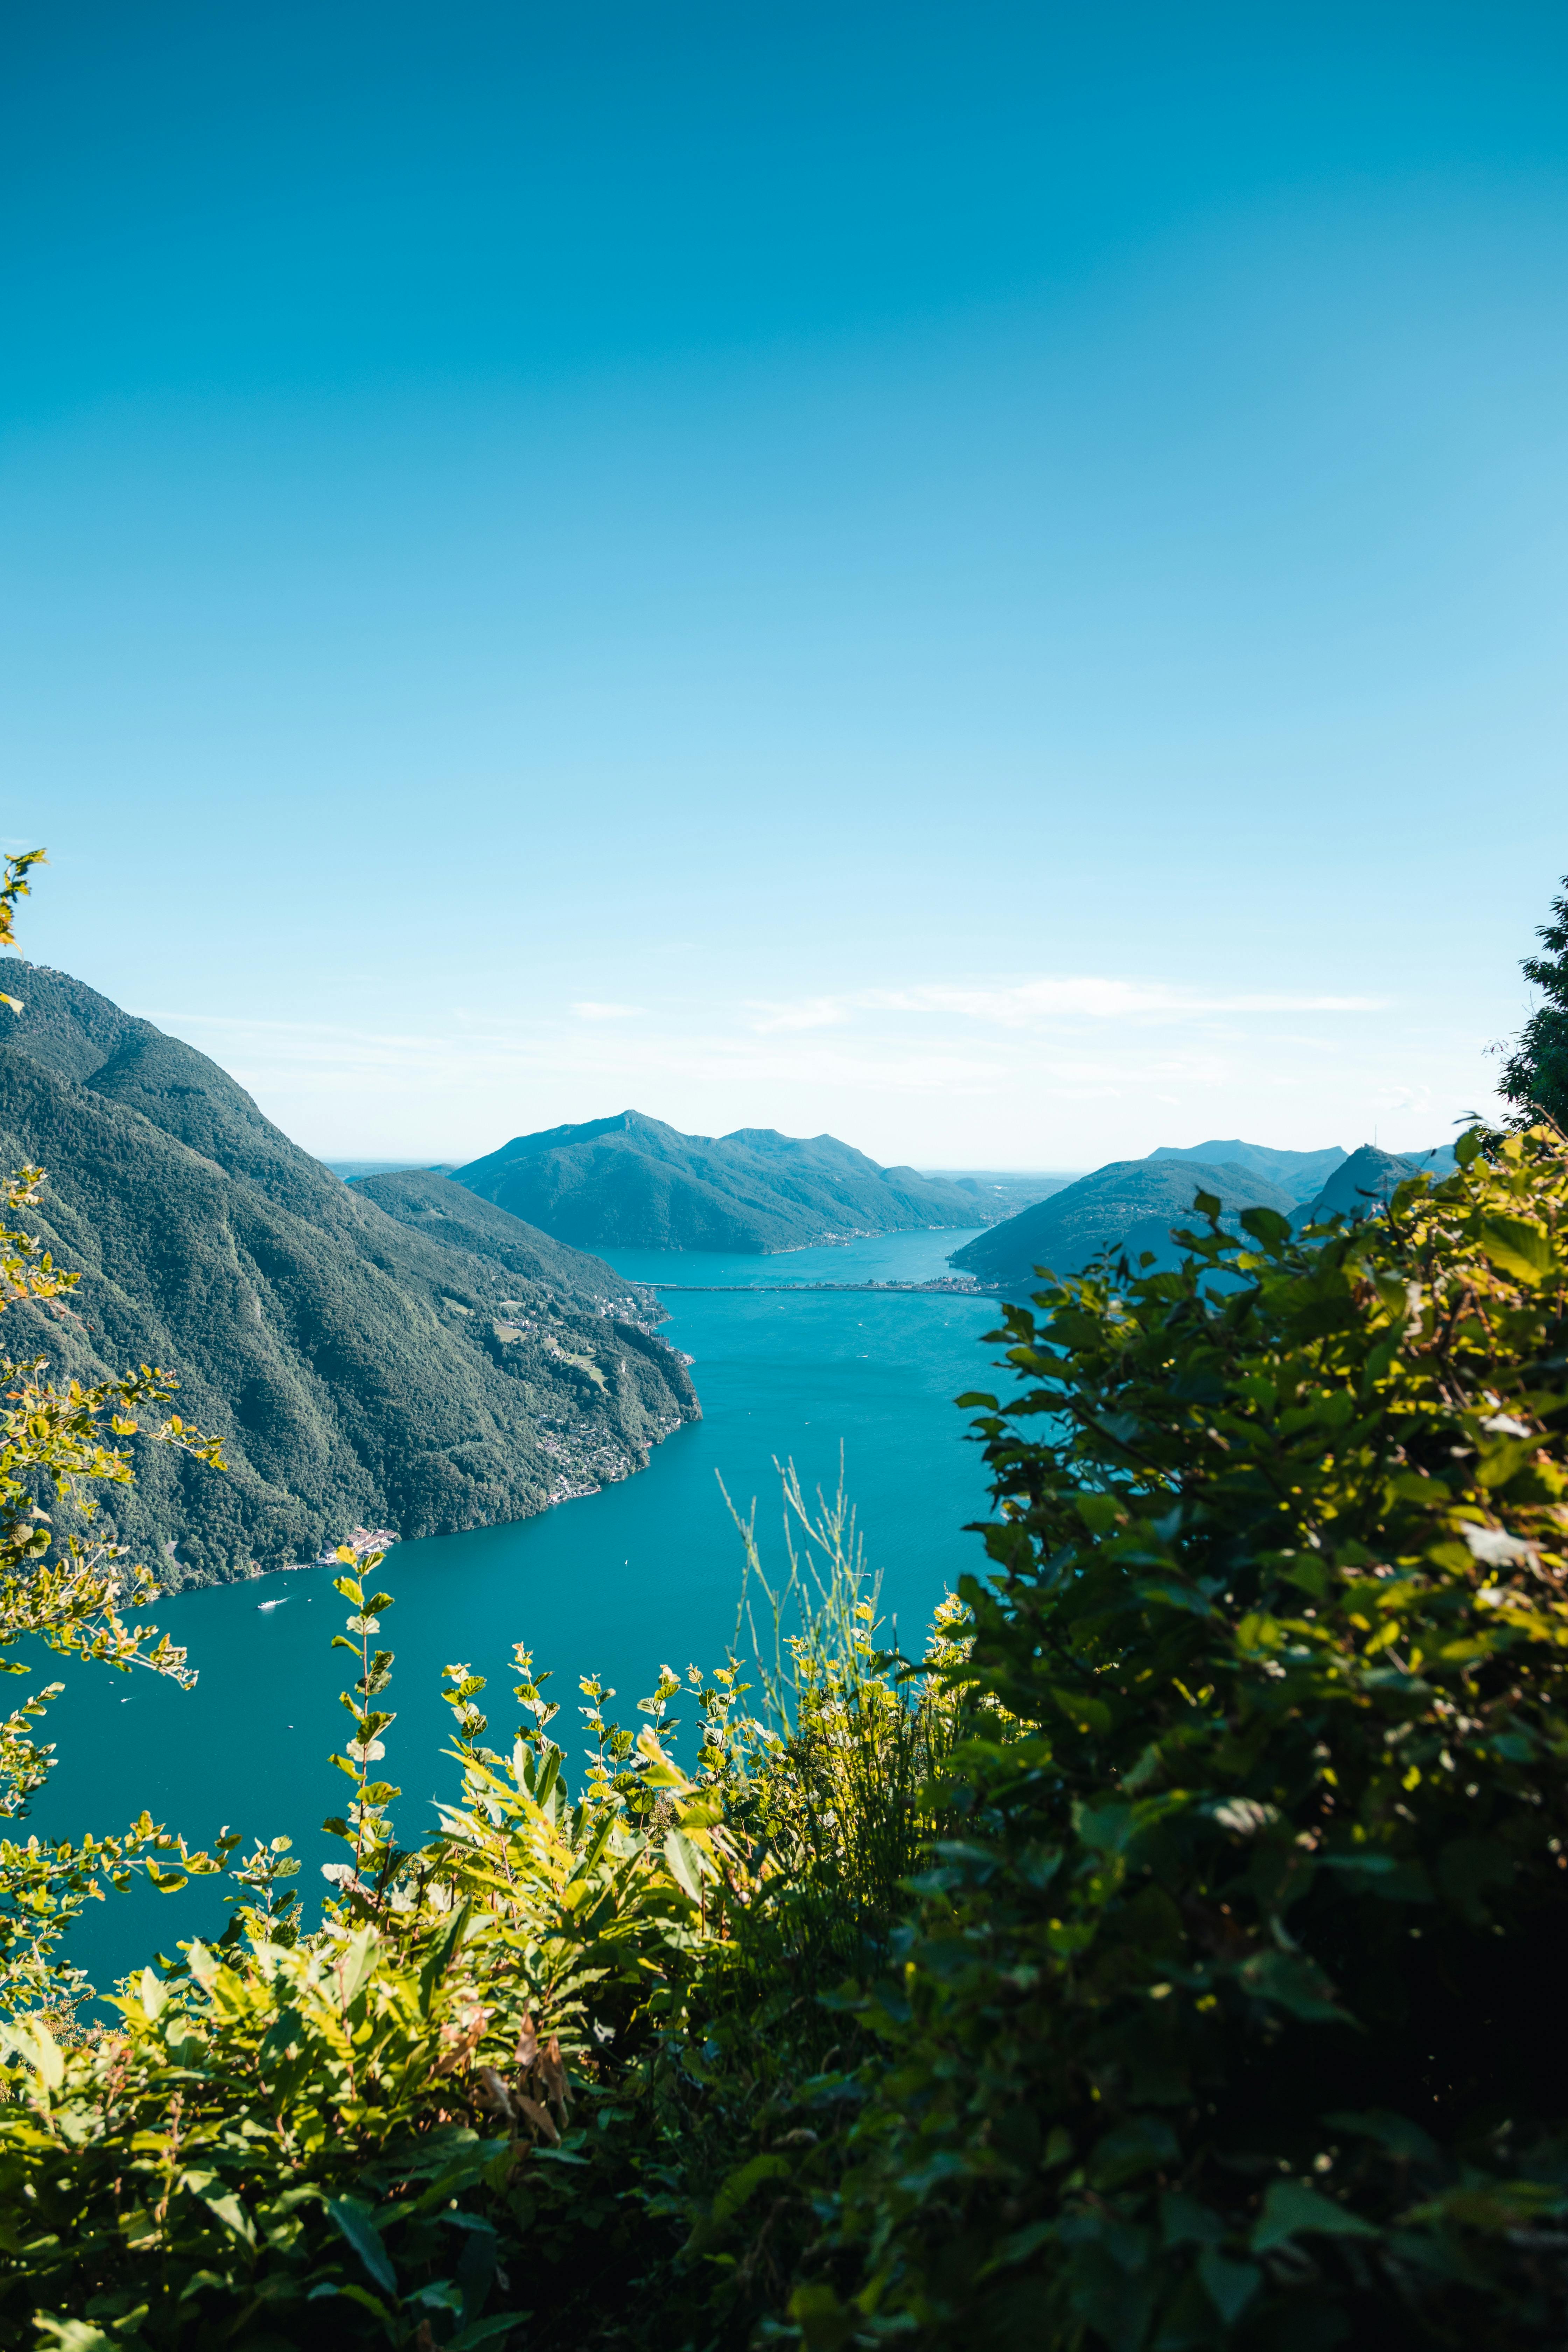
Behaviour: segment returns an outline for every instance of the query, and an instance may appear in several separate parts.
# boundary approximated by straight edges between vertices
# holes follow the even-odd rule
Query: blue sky
[[[690,1129],[833,1129],[888,1160],[1068,1167],[1220,1134],[1289,1145],[1433,1142],[1489,1093],[1488,1046],[1527,1010],[1517,964],[1567,862],[1563,630],[1568,567],[1568,17],[1559,5],[68,5],[8,20],[0,110],[8,267],[0,513],[6,844],[50,845],[25,943],[215,1054],[300,1140],[326,1154],[468,1157],[521,1129],[636,1106]]]

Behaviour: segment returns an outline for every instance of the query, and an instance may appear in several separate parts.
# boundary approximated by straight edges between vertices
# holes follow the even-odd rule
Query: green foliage
[[[44,851],[38,850],[21,854],[6,859],[4,877],[0,881],[0,949],[15,949],[14,920],[16,903],[20,898],[30,895],[31,885],[27,877],[33,867],[47,861]],[[16,1013],[22,1011],[22,1001],[0,992],[0,1002]]]
[[[352,1847],[353,1864],[331,1867],[325,1924],[308,1934],[276,1882],[292,1869],[280,1839],[232,1874],[242,1891],[220,1947],[189,1946],[174,1971],[146,1969],[116,1996],[117,2026],[63,2048],[37,2011],[10,2032],[10,2105],[0,2105],[0,2344],[113,2345],[472,2346],[500,2341],[521,2324],[520,2292],[553,2306],[548,2341],[572,2342],[570,2313],[603,2300],[579,2270],[582,2231],[610,2246],[643,2226],[624,2147],[661,2038],[682,2031],[702,1964],[723,1952],[727,1909],[751,1890],[716,1795],[688,1780],[644,1728],[627,1787],[603,1779],[573,1805],[526,1657],[518,1693],[526,1719],[507,1759],[479,1747],[479,1678],[447,1670],[463,1792],[417,1855],[393,1847],[386,1809],[397,1790],[368,1777],[394,1717],[374,1703],[390,1681],[392,1654],[369,1647],[391,1598],[345,1575],[349,1638],[363,1667],[348,1704],[355,1735],[337,1761],[356,1785],[347,1818],[329,1823]]]
[[[419,1852],[394,1845],[383,1764],[394,1656],[377,1643],[392,1597],[370,1587],[382,1556],[344,1550],[345,1633],[359,1675],[342,1697],[353,1734],[334,1761],[354,1791],[333,1830],[353,1858],[329,1866],[325,1919],[311,1928],[285,1881],[297,1871],[280,1837],[240,1864],[225,1833],[235,1912],[216,1948],[193,1945],[120,1987],[115,2026],[67,2039],[42,2005],[15,2021],[0,2120],[0,2345],[157,2346],[473,2345],[502,2341],[527,2318],[529,2340],[548,2347],[692,2340],[739,2346],[785,2298],[839,2173],[871,2042],[856,2021],[819,2002],[825,1960],[886,1954],[895,1870],[921,1842],[920,1778],[950,1746],[962,1701],[925,1680],[907,1697],[872,1643],[876,1617],[843,1496],[809,1512],[791,1473],[787,1489],[807,1538],[800,1632],[779,1636],[770,1721],[739,1716],[747,1691],[734,1665],[685,1680],[701,1727],[694,1778],[670,1759],[679,1677],[666,1670],[635,1735],[612,1721],[599,1679],[584,1678],[586,1765],[575,1801],[542,1678],[518,1645],[520,1729],[505,1755],[484,1746],[483,1681],[458,1663],[444,1671],[461,1790]],[[859,1832],[879,1820],[897,1852]]]
[[[127,1569],[118,1546],[94,1538],[95,1492],[130,1481],[132,1462],[121,1441],[137,1433],[143,1412],[167,1403],[176,1385],[168,1374],[144,1364],[129,1379],[54,1385],[43,1381],[44,1360],[3,1359],[0,1368],[0,1672],[25,1676],[31,1669],[16,1650],[30,1640],[54,1652],[128,1671],[139,1666],[184,1685],[192,1681],[184,1653],[149,1624],[126,1623],[121,1609],[142,1610],[154,1589],[146,1570]],[[59,1939],[86,1900],[100,1897],[104,1883],[123,1886],[133,1871],[174,1892],[189,1873],[216,1867],[209,1856],[193,1853],[144,1813],[121,1835],[74,1843],[0,1838],[0,2014],[70,1996],[79,1980],[55,1960]],[[13,1222],[36,1208],[42,1171],[26,1167],[0,1184],[0,1311],[23,1306],[58,1314],[79,1276],[59,1272],[36,1234]],[[37,1737],[59,1684],[30,1695],[0,1723],[0,1820],[18,1822],[48,1772],[53,1749]],[[222,1467],[217,1444],[169,1415],[151,1433],[156,1442],[193,1460]],[[39,1495],[69,1507],[82,1531],[58,1537]]]
[[[1483,1154],[1471,1135],[1450,1181],[1402,1184],[1385,1217],[1293,1240],[1282,1217],[1251,1211],[1240,1244],[1222,1232],[1213,1198],[1179,1272],[1102,1264],[1008,1312],[1005,1336],[1024,1391],[1008,1404],[977,1396],[1002,1512],[985,1535],[995,1573],[965,1585],[976,1637],[959,1677],[1023,1720],[1026,1738],[971,1739],[949,1766],[955,1830],[937,1840],[899,1969],[862,2007],[884,2050],[845,2179],[835,2284],[803,2284],[791,2309],[808,2346],[906,2334],[933,2345],[1155,2347],[1558,2343],[1568,2241],[1568,2091],[1554,2020],[1568,1906],[1568,1155],[1544,1129]]]
[[[768,1580],[756,1543],[754,1516],[744,1524],[731,1506],[747,1558],[742,1608],[761,1670],[766,1723],[754,1725],[745,1821],[773,1864],[777,1885],[767,1922],[771,1951],[788,1950],[794,1977],[825,1987],[875,1960],[906,1904],[905,1881],[921,1860],[932,1826],[931,1785],[958,1734],[962,1703],[936,1676],[961,1654],[953,1634],[963,1612],[951,1600],[939,1610],[928,1647],[932,1672],[901,1680],[901,1661],[878,1644],[880,1580],[870,1574],[841,1476],[836,1496],[808,1503],[792,1463],[782,1469],[787,1572],[776,1588]],[[752,1588],[764,1603],[759,1627]]]
[[[1539,929],[1538,937],[1548,954],[1524,959],[1521,968],[1527,980],[1542,992],[1544,1001],[1527,1022],[1505,1064],[1500,1091],[1513,1105],[1522,1124],[1548,1118],[1561,1129],[1568,1130],[1568,880],[1552,904],[1553,919]]]

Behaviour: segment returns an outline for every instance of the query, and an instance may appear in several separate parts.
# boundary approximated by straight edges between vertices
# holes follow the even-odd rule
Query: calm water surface
[[[516,1721],[507,1673],[511,1643],[527,1640],[569,1720],[581,1673],[597,1670],[620,1694],[610,1711],[630,1720],[662,1663],[718,1664],[734,1633],[742,1553],[717,1478],[745,1512],[754,1497],[765,1564],[783,1558],[775,1457],[795,1459],[807,1488],[837,1483],[840,1445],[872,1566],[883,1571],[882,1606],[911,1646],[943,1589],[979,1558],[978,1539],[961,1531],[986,1505],[982,1462],[951,1399],[964,1388],[993,1385],[980,1336],[995,1323],[994,1301],[933,1295],[671,1293],[664,1337],[689,1354],[706,1419],[657,1448],[648,1469],[618,1486],[519,1524],[395,1547],[378,1580],[396,1593],[380,1638],[397,1654],[384,1773],[400,1786],[399,1834],[414,1843],[430,1826],[429,1800],[451,1790],[454,1770],[441,1757],[448,1717],[437,1696],[441,1665],[461,1660],[492,1678],[487,1699],[500,1745]],[[198,1591],[161,1604],[157,1622],[188,1647],[201,1681],[188,1696],[146,1677],[74,1672],[49,1723],[62,1758],[31,1826],[61,1835],[117,1828],[142,1808],[202,1843],[222,1825],[294,1838],[308,1901],[320,1890],[319,1864],[342,1852],[319,1832],[323,1814],[340,1808],[348,1785],[325,1761],[348,1727],[335,1699],[351,1660],[327,1649],[345,1609],[323,1570]],[[626,1277],[679,1283],[923,1280],[946,1272],[946,1257],[968,1234],[912,1234],[775,1257],[605,1251]],[[92,1907],[74,1938],[75,1956],[101,1986],[161,1946],[216,1929],[222,1897],[197,1881],[185,1895],[164,1898],[139,1890]]]

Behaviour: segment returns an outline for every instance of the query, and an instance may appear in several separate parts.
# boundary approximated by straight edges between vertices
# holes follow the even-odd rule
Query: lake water
[[[461,1660],[492,1678],[486,1696],[497,1745],[509,1741],[517,1717],[507,1675],[511,1643],[528,1641],[570,1723],[580,1674],[596,1670],[618,1691],[611,1713],[636,1723],[635,1700],[653,1686],[660,1663],[720,1664],[734,1634],[742,1552],[717,1482],[756,1520],[766,1566],[784,1560],[775,1458],[794,1460],[807,1488],[836,1486],[840,1454],[888,1616],[912,1647],[942,1592],[983,1555],[963,1524],[985,1510],[984,1466],[952,1399],[963,1389],[995,1385],[980,1336],[996,1323],[995,1301],[960,1296],[786,1290],[673,1291],[663,1335],[690,1356],[705,1417],[658,1447],[648,1468],[618,1486],[514,1525],[394,1547],[377,1580],[396,1595],[380,1638],[398,1654],[388,1703],[398,1710],[382,1771],[403,1788],[398,1832],[413,1843],[430,1827],[429,1799],[451,1792],[455,1769],[441,1758],[449,1718],[437,1696],[441,1665]],[[201,1682],[185,1696],[149,1676],[74,1670],[49,1722],[61,1759],[29,1826],[58,1835],[119,1828],[142,1808],[203,1843],[226,1822],[251,1835],[289,1834],[306,1868],[298,1882],[313,1906],[321,1863],[343,1853],[318,1829],[324,1813],[340,1809],[348,1786],[325,1760],[348,1730],[336,1699],[352,1661],[327,1646],[345,1611],[325,1571],[309,1570],[193,1592],[160,1604],[157,1622],[188,1647]],[[946,1274],[946,1257],[968,1234],[916,1233],[770,1258],[613,1250],[604,1253],[626,1277],[679,1284],[924,1280]],[[89,1907],[72,1952],[101,1987],[148,1954],[221,1924],[222,1893],[198,1881],[184,1895],[164,1898],[141,1889]]]

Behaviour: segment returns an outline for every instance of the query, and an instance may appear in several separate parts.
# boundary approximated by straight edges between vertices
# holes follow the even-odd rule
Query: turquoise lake
[[[574,1722],[578,1675],[595,1670],[618,1692],[609,1712],[631,1722],[661,1663],[720,1664],[734,1637],[742,1553],[718,1479],[745,1514],[754,1499],[765,1569],[784,1560],[775,1458],[795,1461],[807,1490],[837,1483],[839,1450],[887,1618],[911,1648],[942,1591],[984,1556],[963,1527],[987,1507],[984,1465],[952,1400],[962,1390],[997,1384],[980,1337],[996,1323],[995,1301],[953,1295],[755,1290],[671,1292],[662,1335],[690,1356],[705,1418],[658,1447],[647,1469],[616,1486],[510,1526],[395,1546],[376,1580],[396,1595],[380,1639],[396,1652],[384,1773],[405,1791],[396,1809],[400,1838],[415,1843],[432,1823],[427,1802],[455,1783],[442,1752],[449,1718],[437,1696],[442,1664],[463,1660],[492,1679],[485,1696],[497,1745],[509,1740],[516,1719],[508,1671],[511,1643],[526,1640],[563,1709],[555,1731]],[[307,1905],[321,1892],[320,1864],[342,1853],[318,1827],[347,1790],[326,1759],[348,1728],[336,1699],[352,1661],[327,1646],[345,1611],[324,1570],[200,1591],[160,1604],[156,1621],[188,1648],[201,1681],[188,1695],[147,1676],[74,1670],[48,1724],[61,1758],[29,1825],[47,1833],[109,1832],[141,1809],[205,1843],[226,1822],[247,1833],[293,1837]],[[683,1285],[930,1280],[968,1234],[912,1233],[772,1258],[605,1251],[626,1276]],[[72,1955],[101,1987],[151,1952],[222,1925],[222,1891],[195,1881],[175,1897],[140,1889],[92,1906],[72,1938]]]

